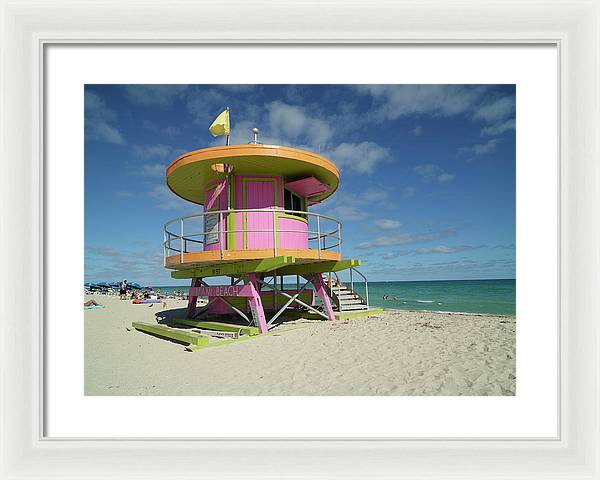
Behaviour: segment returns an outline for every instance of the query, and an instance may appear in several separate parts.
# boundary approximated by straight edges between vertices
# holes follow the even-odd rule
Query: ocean
[[[461,312],[506,315],[516,315],[516,281],[512,279],[494,279],[492,280],[466,280],[369,282],[369,301],[370,305],[379,307],[406,310]],[[187,291],[188,287],[176,286],[154,287],[165,293],[172,293],[174,289]],[[356,282],[355,289],[358,293],[364,296],[364,284]],[[286,285],[287,288],[295,288],[295,284]]]
[[[374,306],[389,308],[411,310],[461,312],[507,315],[516,315],[516,281],[512,279],[493,280],[466,280],[432,281],[390,282],[369,282],[369,303]],[[364,291],[363,284],[356,284],[355,289],[362,295]],[[389,296],[384,300],[385,295]]]

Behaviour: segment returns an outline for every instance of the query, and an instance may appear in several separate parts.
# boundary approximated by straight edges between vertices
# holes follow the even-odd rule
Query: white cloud
[[[380,121],[391,120],[410,115],[427,115],[435,117],[448,117],[458,115],[464,115],[474,120],[485,123],[481,134],[490,135],[496,135],[514,128],[515,102],[515,95],[507,95],[500,97],[490,92],[491,87],[484,85],[361,85],[354,88],[360,93],[370,95],[373,99],[375,108],[369,117],[370,121]],[[418,126],[408,133],[419,136],[423,133],[422,128]]]
[[[379,229],[384,230],[391,230],[399,228],[401,226],[401,222],[395,220],[389,219],[377,219],[374,223]]]
[[[275,101],[267,105],[267,113],[270,135],[288,138],[293,142],[302,139],[314,147],[325,146],[332,136],[333,132],[328,122],[320,118],[308,114],[305,108],[300,106],[290,105],[279,101]]]
[[[453,180],[457,176],[454,174],[446,173],[440,166],[433,164],[422,164],[414,167],[414,172],[421,176],[424,182],[428,182],[447,183]]]
[[[338,191],[328,202],[328,209],[324,211],[325,214],[334,218],[347,221],[363,219],[367,217],[374,206],[380,206],[388,197],[387,191],[380,189],[376,190],[372,189],[368,189],[358,194],[348,192]]]
[[[169,137],[173,137],[177,136],[181,134],[181,128],[174,126],[160,127],[155,123],[145,118],[142,122],[142,126],[146,129],[153,132],[165,135]]]
[[[153,144],[149,145],[135,145],[133,148],[133,153],[138,157],[145,160],[158,160],[163,163],[152,162],[144,164],[140,166],[135,166],[135,172],[150,177],[164,177],[168,165],[179,156],[186,152],[185,150],[172,147],[173,146],[162,144]]]
[[[167,157],[171,151],[171,147],[167,145],[161,144],[157,144],[155,145],[135,145],[133,148],[133,153],[137,156],[141,158],[159,158],[163,159]]]
[[[208,129],[213,120],[227,107],[227,98],[220,92],[214,89],[202,89],[194,88],[187,91],[185,97],[185,105],[187,110],[193,118],[195,123]]]
[[[256,85],[252,84],[222,84],[218,85],[224,90],[236,93],[247,93],[253,91],[256,87]]]
[[[158,159],[167,161],[171,161],[186,152],[186,150],[163,144],[149,144],[145,145],[135,145],[133,148],[133,153],[138,157],[146,159]]]
[[[414,171],[421,176],[422,176],[425,181],[430,181],[434,179],[439,173],[442,169],[438,165],[432,164],[422,164],[414,167]]]
[[[481,156],[494,152],[496,148],[499,143],[499,139],[491,139],[485,143],[479,144],[475,144],[471,146],[467,147],[461,147],[458,151],[459,156],[463,155],[468,156],[468,155]]]
[[[430,241],[449,237],[456,234],[456,230],[452,228],[448,228],[441,231],[421,233],[412,234],[408,233],[402,233],[390,235],[379,236],[367,242],[360,243],[358,246],[359,249],[367,249],[375,247],[382,247],[400,245],[404,245],[416,243],[423,241]]]
[[[164,177],[166,174],[166,166],[162,164],[147,164],[143,165],[140,173],[145,176],[152,177]]]
[[[113,144],[122,145],[126,143],[123,136],[116,125],[117,119],[117,114],[111,109],[107,107],[105,101],[97,94],[86,89],[84,97],[85,123],[85,135],[87,139],[107,142]]]
[[[382,254],[382,258],[385,260],[388,260],[396,258],[400,256],[403,256],[408,255],[413,251],[409,250],[400,250],[402,251],[387,252]]]
[[[178,127],[173,126],[169,126],[162,129],[162,133],[163,133],[168,136],[173,137],[178,135],[181,133],[181,129]]]
[[[516,123],[514,119],[510,119],[496,124],[495,124],[484,127],[481,131],[481,135],[499,135],[509,130],[514,130],[516,127]]]
[[[461,252],[473,248],[472,246],[468,246],[462,245],[464,246],[457,246],[451,247],[445,246],[441,246],[429,248],[420,248],[413,251],[417,254],[433,254],[437,253],[448,254]]]
[[[514,250],[515,248],[515,244],[513,243],[509,244],[499,244],[494,246],[493,248],[498,249],[510,250]]]
[[[269,123],[272,130],[276,130],[293,139],[304,133],[307,121],[307,117],[302,108],[296,106],[288,105],[278,101],[269,104]]]
[[[129,191],[125,191],[121,190],[122,191],[118,191],[114,194],[118,197],[123,198],[134,198],[136,195],[133,193]]]
[[[396,119],[402,116],[414,114],[426,114],[443,117],[466,113],[473,110],[488,89],[484,86],[438,85],[361,85],[356,87],[359,92],[370,94],[376,101],[378,108],[378,115],[382,115],[388,119]]]
[[[415,195],[416,191],[416,188],[411,186],[406,186],[408,187],[404,187],[401,189],[401,193],[404,198],[409,198]]]
[[[188,89],[188,85],[164,85],[137,84],[133,85],[124,85],[126,95],[132,103],[143,106],[160,107],[162,108],[171,106],[177,98],[181,98],[183,93]]]
[[[487,245],[472,246],[470,245],[448,246],[441,245],[436,247],[425,247],[414,249],[409,249],[387,252],[380,254],[384,260],[388,260],[396,258],[400,256],[417,255],[442,254],[447,254],[460,253],[466,251],[475,249],[488,248]],[[470,260],[461,260],[467,262]]]
[[[95,133],[91,136],[98,140],[103,140],[109,143],[118,144],[120,145],[125,144],[125,140],[119,130],[114,126],[101,122],[92,127],[91,131]]]
[[[482,274],[488,277],[498,275],[512,277],[515,275],[515,263],[514,258],[508,259],[472,260],[465,259],[427,264],[419,262],[414,262],[410,264],[396,265],[389,262],[373,264],[373,267],[378,274],[384,274],[397,277],[400,276],[417,275],[422,276],[422,279],[429,279],[434,278],[439,275],[445,278],[451,278],[455,276],[457,272],[464,272],[475,276],[471,278],[481,278]]]
[[[342,143],[325,154],[330,158],[341,168],[347,168],[363,174],[372,174],[379,163],[385,162],[391,159],[390,153],[388,149],[384,148],[373,142],[367,141],[356,144],[354,143]]]
[[[443,173],[439,175],[438,174],[437,179],[438,183],[447,183],[452,181],[457,176],[454,174]]]
[[[353,205],[339,205],[331,209],[327,210],[327,215],[338,220],[345,221],[358,220],[366,218],[367,214],[366,212],[357,206]]]
[[[387,191],[379,189],[375,190],[376,189],[369,189],[362,192],[357,196],[357,200],[361,203],[366,203],[364,204],[381,202],[387,199],[388,195]]]
[[[125,250],[119,250],[106,246],[87,246],[85,253],[85,273],[86,281],[93,281],[106,280],[111,281],[127,279],[132,283],[136,281],[146,285],[152,282],[155,278],[164,277],[166,271],[163,265],[163,258],[161,248],[161,236],[154,241],[148,243],[155,248],[133,253]]]
[[[417,125],[415,128],[409,131],[409,134],[416,136],[422,136],[424,132],[423,128],[421,126]]]
[[[201,209],[200,207],[179,197],[169,190],[166,184],[158,185],[147,193],[149,197],[154,198],[157,202],[157,208],[164,210],[174,210],[187,211],[193,208]]]
[[[506,96],[484,104],[480,105],[475,111],[473,115],[476,119],[482,120],[488,123],[495,123],[508,118],[514,114],[515,110],[515,100],[514,96]]]
[[[260,128],[260,123],[256,121],[244,120],[239,120],[232,127],[230,141],[231,145],[240,145],[247,144],[253,140],[253,136],[252,129],[256,127],[259,128],[259,142],[263,144],[288,146],[293,145],[292,141],[271,135]],[[221,146],[225,145],[225,141],[224,137],[216,137],[208,144],[211,146]],[[294,145],[298,148],[302,148],[308,150],[314,150],[312,147],[303,145]]]

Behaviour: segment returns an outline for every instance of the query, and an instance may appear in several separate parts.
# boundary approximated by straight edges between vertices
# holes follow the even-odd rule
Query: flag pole
[[[230,108],[228,107],[226,107],[228,119],[229,124],[229,128],[231,129],[230,112]],[[230,134],[227,134],[226,137],[226,146],[229,146],[230,144]]]

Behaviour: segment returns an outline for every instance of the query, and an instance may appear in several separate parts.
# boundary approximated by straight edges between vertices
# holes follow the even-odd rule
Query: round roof
[[[198,204],[204,204],[204,186],[208,183],[219,178],[223,178],[223,174],[216,171],[210,166],[220,163],[227,163],[233,165],[233,174],[276,175],[282,175],[287,182],[313,176],[329,187],[330,191],[310,198],[314,201],[321,201],[335,192],[339,183],[339,172],[335,164],[326,158],[310,152],[289,147],[255,144],[223,146],[197,150],[181,155],[168,166],[166,174],[167,185],[174,193],[182,198]]]

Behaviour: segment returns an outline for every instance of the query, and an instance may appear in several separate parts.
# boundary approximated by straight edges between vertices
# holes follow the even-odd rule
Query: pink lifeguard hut
[[[203,212],[171,220],[164,227],[164,265],[175,279],[191,279],[187,312],[188,325],[194,325],[198,318],[212,320],[225,317],[239,316],[264,334],[284,312],[310,314],[332,320],[343,313],[366,314],[369,310],[367,280],[355,268],[361,264],[359,260],[342,258],[342,224],[337,220],[325,215],[309,212],[309,207],[321,203],[336,192],[339,182],[339,171],[331,161],[320,155],[299,149],[258,143],[258,130],[254,128],[254,141],[249,144],[206,148],[183,154],[168,165],[165,181],[172,192],[185,200],[204,206]],[[229,277],[230,281],[223,285],[207,285],[205,279],[217,277]],[[353,273],[361,276],[364,290],[361,296],[354,289]],[[336,272],[349,269],[350,281],[343,285]],[[198,309],[197,298],[208,297],[208,304]]]

